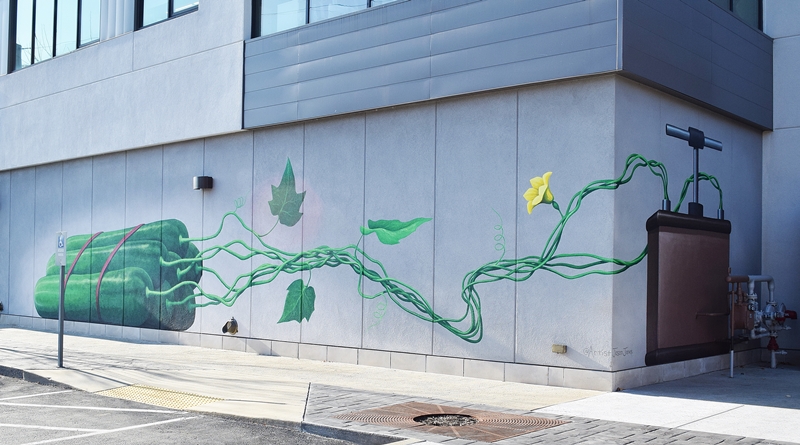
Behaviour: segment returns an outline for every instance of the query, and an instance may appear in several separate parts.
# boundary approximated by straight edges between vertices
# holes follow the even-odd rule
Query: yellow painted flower
[[[532,188],[528,189],[523,195],[524,199],[528,201],[527,206],[528,213],[530,214],[535,206],[541,203],[549,204],[553,202],[554,198],[549,187],[549,179],[552,173],[553,172],[547,172],[541,177],[535,177],[530,180]]]

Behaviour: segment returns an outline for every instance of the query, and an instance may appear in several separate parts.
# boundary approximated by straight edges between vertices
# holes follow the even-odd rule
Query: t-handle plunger
[[[688,204],[688,214],[694,216],[703,216],[703,207],[699,202],[699,150],[707,147],[718,151],[722,151],[722,142],[705,137],[703,131],[697,129],[690,126],[687,131],[666,123],[666,134],[686,141],[694,149],[693,176],[693,201]]]

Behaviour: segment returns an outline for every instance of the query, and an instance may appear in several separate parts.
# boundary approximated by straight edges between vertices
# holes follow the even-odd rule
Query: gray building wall
[[[131,33],[133,2],[129,0],[107,0],[102,3],[103,23],[101,42],[0,77],[0,170],[5,170],[231,132],[241,130],[243,38],[249,35],[249,1],[203,0],[197,11]],[[8,0],[0,0],[0,9],[7,16]],[[6,53],[8,45],[3,45],[0,53]]]
[[[800,10],[796,2],[789,0],[765,0],[765,32],[774,38],[774,131],[764,133],[763,142],[764,151],[763,170],[763,242],[762,247],[763,273],[771,275],[776,279],[776,298],[790,309],[800,308],[800,294],[796,291],[800,285],[800,233],[797,229],[800,218],[800,211],[795,194],[800,186],[800,175],[797,170],[800,165],[800,111],[800,40]],[[783,333],[778,339],[780,347],[794,350],[793,358],[798,361],[800,354],[800,332],[796,330]],[[794,324],[793,329],[800,329]]]

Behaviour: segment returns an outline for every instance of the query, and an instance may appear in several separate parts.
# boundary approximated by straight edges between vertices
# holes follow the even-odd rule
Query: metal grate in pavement
[[[98,392],[96,394],[139,402],[152,405],[175,409],[182,410],[205,404],[224,400],[222,399],[175,391],[142,385],[131,385]]]
[[[565,424],[570,422],[547,418],[511,414],[414,402],[408,402],[379,408],[365,410],[336,416],[339,419],[370,424],[402,428],[464,439],[493,442]],[[442,426],[428,425],[414,421],[415,417],[431,414],[448,414],[469,416],[478,420],[473,424],[458,426]]]

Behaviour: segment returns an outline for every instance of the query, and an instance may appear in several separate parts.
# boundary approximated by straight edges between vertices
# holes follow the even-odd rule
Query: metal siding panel
[[[641,18],[641,11],[638,7],[645,7],[658,12],[659,16],[668,17],[675,22],[687,27],[700,35],[710,38],[711,34],[710,28],[712,21],[708,16],[702,14],[698,14],[696,10],[683,2],[672,0],[673,1],[655,0],[623,0],[623,5],[625,12],[625,18],[629,19],[634,17]],[[706,2],[708,0],[700,0]]]
[[[750,60],[759,65],[772,65],[772,51],[767,52],[762,50],[750,40],[715,22],[712,26],[712,41],[717,44],[738,54],[744,59]],[[748,26],[748,31],[751,31]]]
[[[600,22],[616,20],[616,10],[612,8],[594,8],[586,6],[585,2],[558,8],[554,8],[485,22],[433,34],[431,40],[431,54],[439,54],[475,46],[484,45],[562,30]]]
[[[714,64],[712,74],[712,84],[717,87],[734,95],[738,96],[763,108],[771,108],[772,104],[772,96],[771,91],[761,88],[753,83],[746,80],[737,73]]]
[[[298,83],[298,77],[299,65],[293,65],[272,70],[259,72],[245,76],[244,84],[245,86],[245,93],[262,89],[295,83]]]
[[[432,78],[431,87],[431,98],[439,98],[486,90],[550,80],[573,77],[590,74],[613,71],[616,66],[616,45],[612,45],[605,47],[557,55],[550,57],[536,59],[456,73]]]
[[[771,108],[764,108],[710,82],[688,74],[680,68],[662,61],[633,47],[626,47],[626,62],[625,71],[656,83],[714,107],[765,127],[771,126],[772,118]]]
[[[248,110],[292,102],[296,102],[298,99],[299,84],[296,83],[288,85],[264,89],[246,93],[244,97],[244,111]]]
[[[388,24],[384,26],[367,29],[359,32],[349,32],[320,41],[301,45],[299,52],[299,62],[306,62],[382,45],[429,35],[430,31],[430,16],[426,15]]]
[[[748,33],[748,40],[764,52],[772,53],[772,39],[764,33],[753,28],[738,18],[734,14],[708,2],[701,1],[701,2],[683,0],[687,5],[704,15],[710,18],[712,22],[719,24],[738,34],[744,33]]]
[[[423,79],[400,84],[396,84],[316,98],[298,102],[298,119],[306,119],[365,110],[426,100],[430,97],[430,79]]]
[[[468,4],[476,2],[483,1],[484,0],[431,0],[431,11],[436,12],[454,8]]]
[[[772,85],[772,65],[759,65],[749,60],[744,59],[738,54],[720,46],[716,45],[712,55],[712,63],[718,66],[728,68],[735,67],[735,72],[745,79],[763,89],[771,91]]]
[[[709,27],[708,32],[699,32],[685,20],[681,20],[668,16],[657,10],[647,6],[637,1],[632,1],[626,9],[627,14],[624,19],[627,23],[634,24],[654,35],[659,36],[676,44],[685,50],[710,59],[712,51],[712,43],[710,38],[710,22],[707,23]],[[632,41],[639,41],[636,37]]]
[[[244,111],[243,127],[246,129],[262,126],[294,121],[298,119],[297,111],[298,107],[297,102],[284,104]]]
[[[403,62],[331,76],[299,83],[299,101],[354,91],[373,88],[379,88],[383,86],[401,83],[430,77],[430,63],[427,57]]]
[[[557,9],[563,6],[578,3],[583,7],[590,8],[597,4],[607,5],[613,3],[613,9],[616,10],[616,0],[598,0],[591,2],[587,2],[580,0],[548,0],[526,1],[502,1],[493,0],[489,1],[480,1],[458,8],[432,13],[431,32],[437,33],[506,18],[554,8]]]
[[[245,59],[245,75],[271,70],[277,68],[294,65],[298,63],[298,47],[295,46],[262,54],[251,57]]]
[[[707,2],[665,2],[657,0],[625,0],[622,47],[623,55],[622,70],[630,73],[707,104],[712,107],[762,126],[772,125],[772,54],[762,50],[763,34],[751,28],[728,13]]]
[[[501,42],[494,44],[481,46],[431,57],[431,75],[436,76],[500,65],[579,51],[616,44],[616,22],[612,21],[563,30],[546,34],[519,39],[509,42]]]
[[[430,54],[430,36],[423,36],[357,51],[344,54],[331,58],[319,59],[301,64],[300,66],[298,81],[304,81],[369,68],[422,58],[427,58]]]
[[[710,58],[710,53],[705,57],[686,50],[672,41],[652,33],[648,30],[638,25],[626,21],[624,25],[628,44],[624,48],[634,48],[672,66],[678,67],[683,71],[699,78],[710,82],[712,78],[712,64]]]

